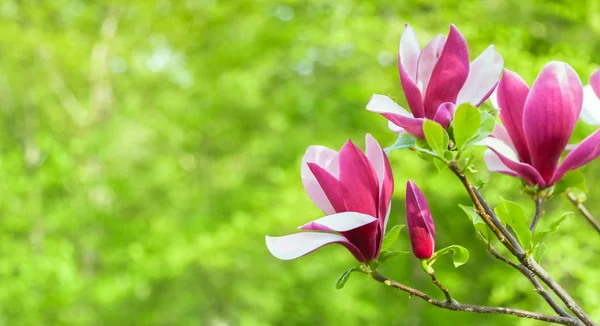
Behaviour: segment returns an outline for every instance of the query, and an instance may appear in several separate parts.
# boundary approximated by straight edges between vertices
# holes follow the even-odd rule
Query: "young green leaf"
[[[532,254],[535,261],[539,263],[540,262],[542,257],[547,250],[547,246],[543,242],[539,242],[535,247]]]
[[[567,172],[559,182],[555,184],[554,189],[554,194],[561,194],[570,188],[576,188],[584,192],[588,192],[585,183],[585,179],[584,174],[580,171],[574,170],[574,171]]]
[[[400,232],[405,225],[395,225],[385,236],[382,243],[381,250],[382,251],[384,251],[390,248],[397,240]]]
[[[473,207],[458,204],[459,206],[466,214],[472,222],[477,233],[481,236],[488,242],[494,239],[492,231],[475,210]]]
[[[457,148],[462,151],[466,144],[472,139],[477,136],[481,123],[481,115],[476,107],[468,103],[464,103],[458,107],[455,113],[453,122],[454,138]]]
[[[467,146],[474,144],[488,137],[493,131],[495,127],[496,123],[496,117],[487,112],[483,111],[480,112],[481,116],[481,120],[479,129],[477,135],[472,139],[468,142]]]
[[[534,236],[535,241],[537,242],[541,242],[547,235],[558,231],[561,223],[565,221],[568,216],[575,214],[572,212],[567,212],[560,217],[551,224],[549,228],[543,231],[536,232]]]
[[[428,259],[427,264],[431,267],[439,257],[449,253],[453,253],[453,259],[454,267],[456,268],[464,264],[468,261],[469,257],[469,253],[467,249],[461,246],[457,245],[452,245],[445,248],[439,250],[434,253],[430,259]]]
[[[347,270],[340,276],[336,282],[336,289],[342,289],[345,285],[349,277],[352,272],[363,272],[360,266],[356,266]]]
[[[501,198],[502,203],[493,210],[500,219],[510,225],[516,234],[519,241],[526,249],[531,248],[532,242],[532,235],[527,222],[527,217],[523,208],[517,203]]]
[[[410,134],[408,133],[403,133],[398,136],[398,137],[395,143],[391,146],[385,149],[386,154],[388,154],[392,151],[394,150],[398,150],[407,148],[414,147],[416,142],[416,138]]]
[[[424,134],[427,141],[430,147],[441,157],[443,157],[446,150],[447,150],[449,142],[449,136],[439,123],[430,120],[425,120],[423,127]]]

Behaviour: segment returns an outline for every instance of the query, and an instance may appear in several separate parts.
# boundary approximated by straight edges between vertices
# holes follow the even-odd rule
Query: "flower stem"
[[[571,191],[567,190],[565,193],[569,199],[576,207],[592,226],[599,232],[600,232],[600,224],[587,209],[583,204]]]
[[[535,202],[535,213],[534,218],[530,227],[530,229],[532,233],[533,234],[541,216],[543,211],[543,198],[538,196],[536,196],[534,200]]]

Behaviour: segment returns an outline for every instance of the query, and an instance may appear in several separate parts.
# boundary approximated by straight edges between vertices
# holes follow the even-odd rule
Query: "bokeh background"
[[[268,254],[263,236],[291,234],[297,226],[322,215],[303,191],[299,173],[301,156],[308,145],[319,144],[338,149],[349,137],[362,147],[367,131],[388,147],[395,139],[384,118],[363,109],[372,93],[388,94],[405,103],[398,79],[396,60],[397,45],[406,21],[416,29],[422,45],[437,33],[447,34],[449,23],[455,23],[468,40],[472,59],[493,42],[505,59],[505,67],[518,72],[530,83],[548,60],[565,60],[586,80],[600,62],[600,3],[596,1],[474,1],[180,0],[85,1],[77,0],[35,1],[1,0],[0,11],[0,325],[443,325],[538,325],[508,316],[477,315],[444,311],[375,282],[363,275],[352,275],[344,290],[336,290],[333,283],[344,270],[355,265],[351,255],[340,246],[330,246],[296,261],[282,262]],[[408,151],[396,151],[391,156],[397,185],[390,224],[404,223],[404,184],[409,178],[418,183],[430,201],[437,227],[438,248],[456,243],[471,250],[469,264],[454,270],[449,256],[435,265],[439,277],[459,301],[551,312],[519,273],[487,256],[484,245],[475,238],[472,226],[457,205],[470,203],[457,179]],[[550,239],[542,264],[575,296],[593,317],[600,320],[600,238],[579,215],[571,216]],[[383,267],[384,274],[440,297],[413,257],[406,254]],[[482,191],[494,205],[501,196],[522,202],[531,213],[533,204],[519,190],[519,183],[509,177],[489,175],[483,167],[480,175],[490,183]],[[583,169],[588,176],[588,208],[600,215],[595,183],[600,175],[599,161]],[[540,227],[573,207],[560,196],[546,205],[548,213]],[[574,137],[580,139],[596,128],[580,124]],[[409,249],[408,237],[404,230],[395,249]]]

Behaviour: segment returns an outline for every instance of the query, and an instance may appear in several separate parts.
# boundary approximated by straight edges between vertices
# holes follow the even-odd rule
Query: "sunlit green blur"
[[[437,33],[447,34],[449,24],[454,22],[467,39],[472,59],[493,42],[504,58],[506,67],[519,73],[530,83],[549,60],[567,60],[585,81],[600,62],[600,18],[598,1],[464,1],[182,0],[85,2],[80,0],[33,1],[2,0],[0,10],[0,325],[205,325],[210,326],[323,325],[539,325],[508,316],[494,316],[444,311],[355,273],[342,291],[334,288],[339,274],[357,263],[342,246],[330,246],[295,261],[279,261],[267,252],[264,236],[292,234],[298,226],[323,215],[304,192],[299,173],[301,156],[308,145],[319,144],[337,149],[350,137],[362,148],[366,132],[374,135],[386,147],[396,140],[385,119],[364,109],[372,93],[387,94],[405,104],[396,66],[397,46],[406,21],[416,29],[422,46]],[[524,277],[488,256],[458,204],[470,204],[457,179],[407,150],[391,154],[396,184],[390,224],[404,223],[404,184],[410,177],[428,197],[436,224],[438,249],[455,243],[471,250],[471,261],[455,270],[448,256],[436,263],[436,273],[457,300],[467,303],[497,305],[551,313]],[[547,240],[548,251],[542,262],[595,319],[600,319],[600,235],[590,229],[583,218],[574,214]],[[410,254],[391,261],[380,270],[388,276],[443,299]],[[523,202],[531,215],[534,206],[511,177],[491,175],[481,166],[481,176],[490,183],[482,190],[493,205],[502,197]],[[600,175],[600,162],[584,168],[588,178],[590,210],[600,216],[596,181]],[[540,228],[572,208],[564,198],[551,199]],[[410,245],[404,229],[395,248],[406,251]],[[595,129],[580,124],[574,142]]]

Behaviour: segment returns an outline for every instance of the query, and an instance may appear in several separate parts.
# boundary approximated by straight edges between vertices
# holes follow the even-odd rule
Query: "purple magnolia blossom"
[[[550,62],[543,68],[530,89],[523,79],[515,73],[505,69],[502,79],[498,85],[496,103],[500,110],[499,115],[504,127],[497,125],[492,138],[487,138],[484,143],[492,150],[485,153],[485,161],[490,170],[522,178],[528,184],[546,188],[559,181],[567,171],[576,169],[591,161],[600,155],[600,130],[591,135],[579,144],[559,163],[561,155],[566,148],[580,114],[583,98],[583,87],[578,75],[568,64],[561,62]]]
[[[400,41],[398,63],[401,82],[411,113],[401,107],[394,101],[387,96],[374,94],[367,105],[369,111],[379,113],[389,120],[389,128],[398,133],[407,132],[419,138],[424,138],[422,127],[425,119],[433,120],[439,123],[445,128],[449,125],[453,117],[455,107],[463,103],[469,103],[478,106],[489,97],[499,80],[503,65],[503,59],[495,50],[494,46],[490,45],[483,53],[469,64],[469,53],[465,39],[455,26],[451,25],[447,38],[441,34],[435,37],[421,50],[416,34],[412,28],[407,24]]]
[[[266,237],[266,243],[270,252],[279,259],[288,260],[300,257],[328,244],[337,243],[346,247],[360,263],[376,259],[379,255],[388,218],[393,190],[393,178],[388,158],[378,143],[370,134],[366,135],[366,155],[349,140],[338,152],[322,146],[310,146],[303,157],[301,170],[302,180],[306,191],[315,204],[327,215],[298,228],[301,230],[314,232],[303,232],[280,237]]]
[[[600,126],[600,69],[598,69],[590,76],[589,80],[589,84],[584,87],[583,105],[580,117],[585,123],[596,126]]]
[[[418,259],[428,259],[433,255],[435,248],[435,230],[433,221],[429,207],[424,196],[418,187],[413,182],[409,180],[406,186],[406,212],[407,222],[413,253]]]

